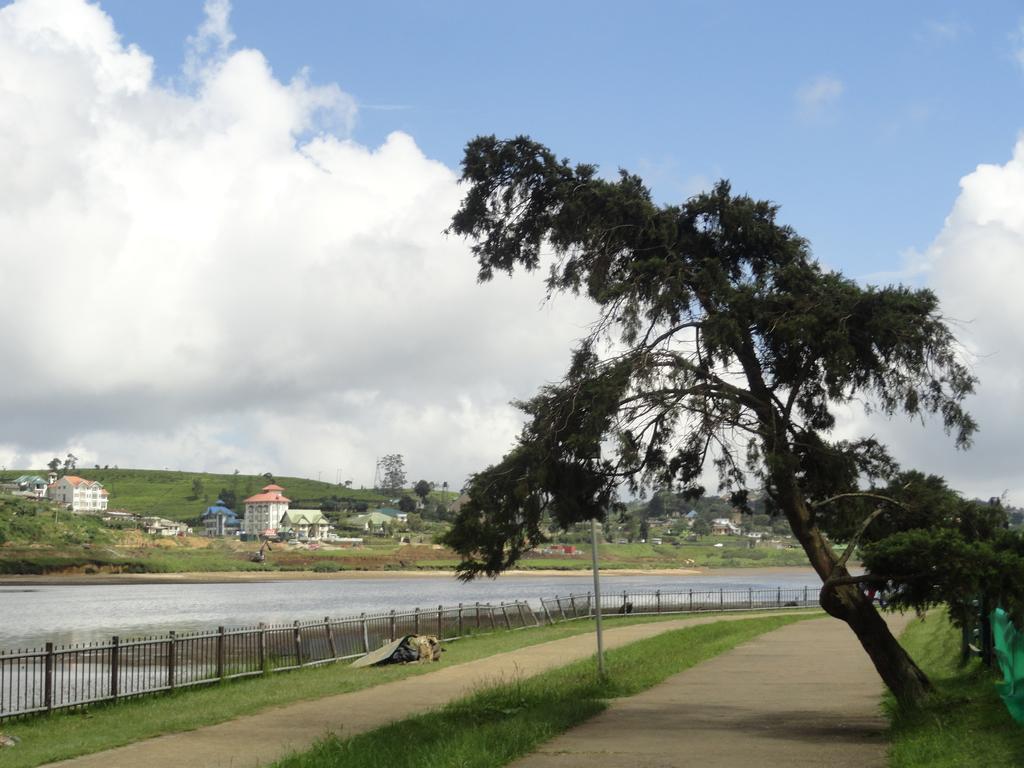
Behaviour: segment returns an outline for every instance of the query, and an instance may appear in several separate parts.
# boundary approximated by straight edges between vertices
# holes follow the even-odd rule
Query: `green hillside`
[[[215,500],[222,489],[233,490],[238,502],[257,492],[270,481],[261,476],[136,469],[76,469],[72,474],[101,482],[109,494],[109,508],[128,511],[143,515],[154,515],[176,520],[194,519]],[[285,495],[292,500],[292,507],[317,506],[322,502],[333,499],[346,503],[366,502],[371,505],[383,503],[388,500],[377,491],[346,488],[335,484],[300,478],[275,476],[273,481],[285,488]],[[49,470],[9,470],[0,475],[0,480],[12,479],[22,474],[37,474],[45,477]],[[196,498],[193,493],[193,483],[197,479],[202,483],[202,493]]]

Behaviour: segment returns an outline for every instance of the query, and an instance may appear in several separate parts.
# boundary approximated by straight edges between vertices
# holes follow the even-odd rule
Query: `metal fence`
[[[518,601],[496,605],[479,603],[424,610],[365,614],[355,617],[227,629],[221,626],[214,632],[169,633],[165,636],[123,639],[116,636],[105,642],[64,645],[46,644],[44,648],[0,651],[0,719],[155,693],[249,676],[262,675],[362,656],[391,640],[409,634],[434,634],[446,642],[479,632],[535,626],[540,622],[527,602]]]
[[[603,615],[622,614],[634,614],[638,615],[684,613],[707,611],[725,611],[817,606],[817,592],[809,593],[808,588],[776,588],[761,589],[696,591],[669,591],[605,593],[601,594],[601,610]],[[567,597],[541,598],[541,606],[545,621],[551,623],[593,617],[596,607],[593,595],[589,592],[581,595],[571,594]]]

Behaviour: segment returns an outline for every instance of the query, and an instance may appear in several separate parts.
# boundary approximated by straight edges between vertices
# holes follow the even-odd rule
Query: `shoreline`
[[[323,573],[304,571],[275,571],[197,572],[158,574],[30,575],[0,574],[0,587],[37,586],[84,586],[88,585],[262,583],[287,581],[397,579],[443,579],[454,578],[454,570],[415,571],[354,570]],[[811,571],[810,566],[768,566],[745,568],[703,568],[617,569],[601,570],[602,579],[642,576],[677,576],[681,577],[710,576],[765,576],[794,573],[802,570]],[[519,578],[585,578],[591,575],[590,569],[567,570],[509,570],[503,576]]]

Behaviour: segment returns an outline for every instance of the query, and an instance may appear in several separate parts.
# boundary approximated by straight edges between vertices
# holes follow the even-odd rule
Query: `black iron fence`
[[[696,591],[692,590],[668,591],[603,593],[601,597],[601,614],[665,614],[710,611],[725,611],[817,606],[818,593],[807,588],[775,588],[760,589]],[[545,621],[549,623],[593,617],[597,605],[591,592],[583,594],[541,599],[541,606]]]
[[[42,648],[0,651],[0,719],[155,693],[249,676],[262,675],[362,656],[391,640],[409,634],[431,634],[448,641],[479,632],[536,626],[539,620],[526,601],[496,604],[480,603],[424,610],[367,614],[345,618],[239,628],[219,628],[212,632],[169,633],[165,636],[123,639],[116,636],[105,642],[64,645],[47,644]]]

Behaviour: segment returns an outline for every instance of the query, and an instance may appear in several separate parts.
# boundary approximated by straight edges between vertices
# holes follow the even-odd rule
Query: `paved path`
[[[245,768],[270,763],[294,751],[305,749],[329,732],[348,737],[439,706],[470,693],[486,681],[533,675],[594,654],[593,633],[585,634],[544,643],[458,665],[442,666],[435,672],[332,697],[291,704],[192,731],[161,736],[103,752],[50,764],[67,768]],[[779,610],[769,614],[739,613],[728,616],[700,616],[660,622],[605,629],[606,648],[617,647],[675,629],[724,620],[736,620],[758,615],[779,615]]]
[[[543,745],[538,751],[514,763],[511,768],[735,768],[750,766],[758,768],[882,768],[887,764],[886,721],[878,707],[883,685],[850,629],[836,620],[822,619],[798,623],[760,636],[737,648],[672,677],[642,694],[613,702],[607,711]],[[889,621],[893,631],[901,631],[908,619],[897,617]]]

